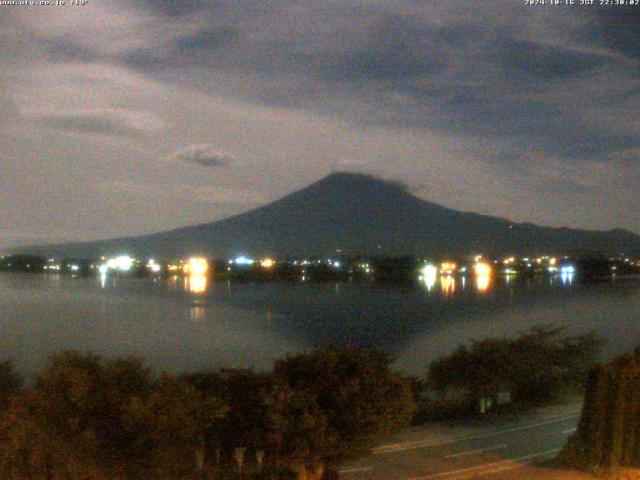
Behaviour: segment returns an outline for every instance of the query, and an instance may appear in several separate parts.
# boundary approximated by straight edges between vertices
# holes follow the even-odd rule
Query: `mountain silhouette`
[[[271,255],[281,258],[334,255],[339,252],[345,255],[394,255],[417,254],[435,256],[481,253],[497,255],[505,253],[572,253],[593,251],[614,253],[640,251],[640,236],[626,230],[594,231],[539,226],[529,223],[517,223],[501,218],[453,210],[421,199],[411,194],[400,184],[379,179],[368,175],[352,173],[334,173],[307,187],[259,208],[222,220],[149,235],[97,241],[27,247],[20,250],[51,255],[83,257],[121,253],[168,258],[199,254],[217,258],[227,258],[241,253],[256,256]]]

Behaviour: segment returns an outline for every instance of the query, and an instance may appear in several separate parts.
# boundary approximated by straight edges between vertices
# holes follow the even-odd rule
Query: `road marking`
[[[371,471],[373,467],[353,467],[355,468],[350,468],[346,469],[338,470],[338,473],[344,474],[345,473],[353,473],[363,471]]]
[[[570,429],[562,431],[563,434],[567,434],[572,433],[576,431],[576,428],[571,428],[573,429]]]
[[[521,467],[527,464],[516,463],[523,460],[527,460],[532,458],[548,456],[558,452],[562,449],[555,449],[534,453],[519,457],[502,461],[489,463],[471,467],[455,470],[447,471],[420,477],[413,477],[405,480],[428,480],[438,478],[451,476],[459,474],[471,473],[474,475],[484,475]],[[485,473],[481,470],[485,470],[488,469]]]
[[[478,453],[495,450],[503,449],[507,447],[507,445],[505,444],[500,444],[500,445],[483,448],[472,450],[465,451],[445,456],[444,458],[453,458]]]
[[[562,449],[553,449],[534,456],[534,458],[538,456],[538,460],[532,462],[520,463],[507,463],[503,466],[491,469],[492,470],[482,471],[477,473],[471,474],[461,478],[458,478],[458,480],[463,480],[467,478],[483,476],[491,474],[498,473],[524,467],[528,465],[531,465],[536,463],[544,457],[548,457],[557,453]]]
[[[418,449],[449,444],[488,437],[516,431],[524,430],[540,426],[559,422],[580,416],[579,412],[574,414],[552,419],[509,428],[502,430],[490,432],[482,434],[470,435],[451,440],[439,441],[417,441],[385,445],[372,449],[372,455],[378,455],[385,454],[414,449]]]

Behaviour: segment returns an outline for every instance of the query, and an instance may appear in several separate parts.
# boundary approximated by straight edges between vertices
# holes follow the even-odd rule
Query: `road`
[[[452,428],[435,424],[408,431],[377,447],[366,457],[340,467],[340,478],[346,480],[459,480],[469,478],[519,478],[516,470],[555,457],[565,443],[570,434],[574,432],[578,421],[581,405],[575,404],[567,406],[551,408],[537,414],[473,425],[460,425]]]

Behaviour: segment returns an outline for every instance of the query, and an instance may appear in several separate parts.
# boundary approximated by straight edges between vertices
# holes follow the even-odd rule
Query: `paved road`
[[[341,466],[340,477],[345,480],[457,480],[469,478],[518,478],[516,469],[554,457],[564,445],[569,435],[575,430],[579,418],[580,404],[549,412],[544,415],[531,416],[488,424],[481,427],[455,428],[447,435],[430,426],[374,448],[370,455],[350,464]]]

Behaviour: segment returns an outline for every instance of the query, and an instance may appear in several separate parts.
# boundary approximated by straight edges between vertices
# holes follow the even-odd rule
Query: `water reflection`
[[[192,305],[190,308],[190,321],[199,323],[202,322],[206,319],[206,307],[201,305]]]
[[[444,276],[441,276],[441,287],[443,295],[446,297],[452,296],[455,292],[456,288],[456,281],[455,277],[448,275]]]
[[[422,270],[421,280],[422,280],[426,287],[428,292],[432,291],[436,283],[437,279],[438,271],[437,267],[430,265],[426,265]]]
[[[474,267],[476,278],[476,285],[479,292],[486,292],[491,284],[492,268],[488,263],[482,262],[477,262]]]
[[[485,292],[489,289],[491,282],[491,277],[488,273],[483,275],[477,275],[476,278],[476,286],[479,292]]]
[[[206,293],[207,289],[208,283],[207,277],[203,274],[195,273],[184,277],[184,287],[185,291],[196,294]]]
[[[563,285],[570,285],[572,284],[574,275],[573,272],[562,271],[560,278]]]
[[[437,276],[430,295],[421,294],[404,285],[380,285],[352,282],[341,283],[337,292],[334,284],[293,282],[289,283],[213,281],[210,277],[171,277],[157,283],[110,275],[103,291],[98,278],[74,279],[64,276],[0,275],[0,349],[20,365],[40,366],[48,355],[70,347],[114,354],[139,354],[161,369],[195,369],[244,364],[270,370],[273,360],[291,353],[343,343],[379,347],[399,356],[398,368],[407,373],[423,375],[430,361],[449,353],[459,344],[486,336],[514,335],[536,324],[551,323],[571,329],[572,334],[594,329],[607,340],[607,351],[622,352],[633,347],[640,333],[640,281],[619,278],[614,282],[584,283],[579,274],[565,277],[568,286],[563,287],[561,271],[554,278],[554,288],[548,288],[549,277],[503,276],[494,266],[486,295],[480,293],[478,274],[468,271],[466,293],[462,289],[462,275]],[[424,276],[418,288],[427,290]]]

